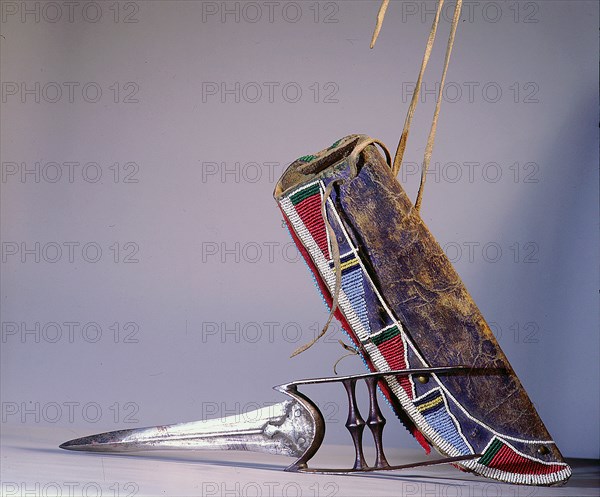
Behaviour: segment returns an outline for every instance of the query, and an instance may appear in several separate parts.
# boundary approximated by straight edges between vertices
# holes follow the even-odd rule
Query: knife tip
[[[76,450],[75,448],[77,444],[73,443],[76,441],[74,440],[69,440],[59,445],[59,448],[67,450]]]
[[[59,445],[59,448],[67,450],[90,450],[90,443],[89,436],[85,438],[73,439],[65,442]]]

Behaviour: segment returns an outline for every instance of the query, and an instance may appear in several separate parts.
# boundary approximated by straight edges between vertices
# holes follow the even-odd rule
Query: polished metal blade
[[[313,419],[307,409],[295,399],[289,399],[279,403],[253,411],[223,418],[143,428],[107,432],[68,441],[59,446],[63,449],[81,451],[104,452],[125,452],[153,450],[184,449],[211,450],[238,450],[268,453],[299,458],[310,448],[315,436],[315,428]]]

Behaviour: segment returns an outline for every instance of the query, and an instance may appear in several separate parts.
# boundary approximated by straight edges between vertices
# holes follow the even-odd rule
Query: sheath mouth
[[[274,197],[278,198],[284,194],[290,189],[302,183],[309,181],[321,173],[325,170],[342,162],[349,156],[359,141],[367,135],[354,134],[345,137],[337,141],[327,148],[313,155],[309,155],[301,157],[290,164],[281,177],[275,188]]]
[[[318,153],[329,152],[321,156],[313,156],[316,157],[308,162],[302,163],[296,167],[297,171],[304,175],[314,175],[318,174],[328,167],[341,161],[348,157],[358,141],[359,137],[353,137],[351,140],[344,143],[338,142],[331,147],[334,147]],[[342,141],[346,139],[350,137],[345,137]]]

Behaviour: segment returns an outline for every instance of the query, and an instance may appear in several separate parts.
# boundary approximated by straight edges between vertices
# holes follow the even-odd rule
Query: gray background
[[[394,151],[409,101],[406,85],[415,81],[432,17],[433,2],[392,2],[376,49],[368,50],[378,1],[284,2],[270,8],[263,2],[146,1],[81,3],[70,11],[51,2],[3,2],[0,45],[2,92],[1,142],[2,328],[1,375],[2,427],[34,425],[67,428],[76,436],[106,430],[228,414],[281,400],[270,386],[297,378],[332,374],[332,363],[343,354],[338,326],[323,342],[291,361],[288,356],[299,345],[311,339],[328,314],[289,238],[271,194],[277,178],[295,157],[320,150],[346,134],[359,132],[378,137]],[[454,263],[565,456],[598,458],[598,106],[597,1],[494,2],[466,2],[447,79],[448,85],[422,211],[425,220]],[[414,199],[418,180],[416,165],[421,159],[435,100],[451,12],[449,4],[426,77],[426,89],[416,115],[401,180]],[[313,393],[331,422],[330,442],[344,443],[344,397],[330,390]],[[394,446],[417,446],[396,422],[388,422]],[[342,361],[340,373],[364,371],[358,358]]]

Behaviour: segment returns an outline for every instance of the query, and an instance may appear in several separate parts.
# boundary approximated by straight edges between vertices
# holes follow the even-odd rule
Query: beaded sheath
[[[325,299],[330,306],[337,299],[336,316],[370,371],[377,372],[403,369],[468,365],[474,374],[419,377],[388,377],[379,381],[379,387],[402,422],[428,453],[431,446],[447,457],[481,454],[479,458],[456,463],[459,468],[487,477],[516,484],[551,485],[566,482],[571,472],[486,322],[442,249],[431,234],[374,144],[369,144],[352,154],[368,137],[351,134],[319,153],[302,157],[289,166],[276,186],[275,195],[293,238],[312,272]],[[494,374],[475,374],[476,369],[498,372]],[[341,270],[341,280],[336,279],[336,272]]]

